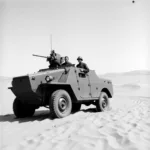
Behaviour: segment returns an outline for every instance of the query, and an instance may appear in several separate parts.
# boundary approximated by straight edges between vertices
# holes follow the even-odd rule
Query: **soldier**
[[[48,60],[49,62],[50,63],[49,68],[56,68],[60,66],[60,54],[55,53],[55,52],[56,51],[52,50],[50,55],[51,56],[47,58],[47,62]]]
[[[82,68],[84,70],[81,70],[82,72],[87,73],[89,72],[89,68],[88,68],[87,64],[82,62],[83,60],[81,56],[80,55],[77,59],[79,63],[78,63],[76,67],[78,68]]]
[[[65,57],[61,57],[60,60],[61,67],[65,62]]]
[[[73,64],[69,62],[69,57],[67,56],[65,56],[65,63],[61,66],[69,66],[67,67],[72,66],[73,66]]]

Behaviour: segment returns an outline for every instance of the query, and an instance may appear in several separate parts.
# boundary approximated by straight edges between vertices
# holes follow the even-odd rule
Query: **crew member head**
[[[63,64],[65,61],[65,57],[61,57],[60,60],[60,64]]]
[[[68,62],[69,61],[69,57],[67,56],[65,56],[65,62]]]
[[[80,64],[83,60],[81,56],[80,55],[77,59]]]

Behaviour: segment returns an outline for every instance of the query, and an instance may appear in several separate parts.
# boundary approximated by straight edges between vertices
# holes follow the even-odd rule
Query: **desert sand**
[[[87,106],[83,105],[80,111],[65,118],[61,119],[57,119],[51,120],[49,117],[49,110],[44,108],[38,109],[33,117],[29,118],[20,119],[16,119],[12,111],[12,104],[15,97],[7,88],[11,85],[11,79],[0,78],[0,106],[1,104],[0,111],[1,112],[0,119],[0,146],[2,150],[81,150],[79,149],[86,150],[150,150],[150,72],[146,71],[134,71],[132,72],[116,74],[107,74],[103,76],[110,79],[113,81],[114,91],[114,95],[112,99],[110,99],[110,110],[106,112],[96,112],[94,105]]]

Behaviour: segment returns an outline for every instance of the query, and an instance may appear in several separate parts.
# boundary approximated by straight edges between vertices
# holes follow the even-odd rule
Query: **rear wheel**
[[[105,92],[101,92],[98,102],[97,100],[96,103],[97,111],[107,111],[109,108],[109,100],[108,96]]]
[[[58,117],[56,118],[62,118],[68,116],[71,112],[72,108],[72,104],[70,96],[67,91],[63,90],[56,90],[58,91],[53,92],[51,96],[49,104],[50,110],[50,117],[54,118]]]
[[[35,108],[31,105],[23,103],[19,98],[16,98],[13,103],[13,111],[16,117],[19,118],[29,117],[33,116],[34,112],[35,112]]]
[[[80,110],[81,106],[81,103],[73,103],[72,106],[72,113],[74,113]]]

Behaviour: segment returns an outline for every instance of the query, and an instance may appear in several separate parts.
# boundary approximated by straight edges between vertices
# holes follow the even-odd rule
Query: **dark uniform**
[[[81,63],[77,64],[77,66],[75,67],[84,69],[84,71],[82,72],[87,73],[89,72],[89,69],[86,63],[80,62]]]
[[[61,65],[61,66],[66,67],[64,66],[68,67],[73,66],[73,64],[69,62],[66,62]]]
[[[49,68],[57,68],[61,65],[56,61],[52,61],[50,65],[49,64]]]

